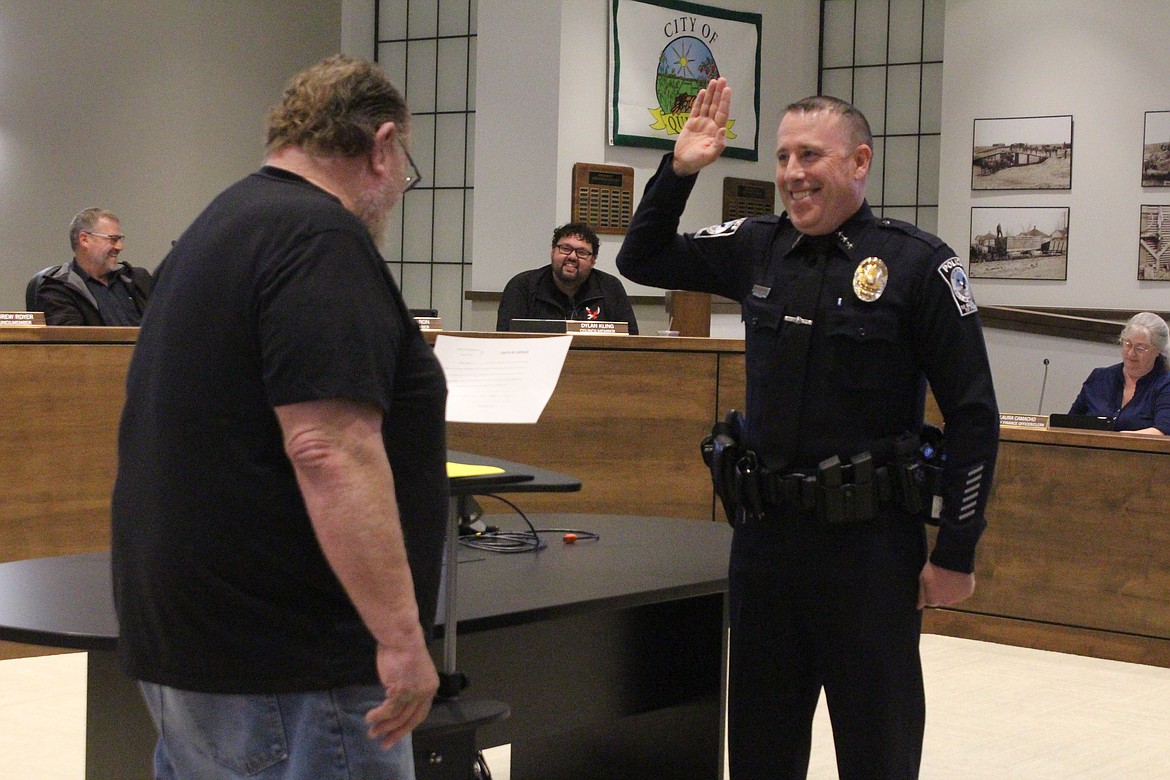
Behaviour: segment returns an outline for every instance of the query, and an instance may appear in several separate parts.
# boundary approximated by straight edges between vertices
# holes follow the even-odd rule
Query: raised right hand
[[[725,77],[710,80],[708,86],[700,91],[694,101],[690,115],[680,131],[674,148],[673,169],[677,175],[692,175],[718,159],[726,145],[726,126],[730,111],[732,90],[727,85]]]

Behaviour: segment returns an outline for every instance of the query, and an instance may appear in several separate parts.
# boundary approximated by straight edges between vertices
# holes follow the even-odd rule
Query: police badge
[[[888,280],[888,269],[884,261],[876,257],[867,257],[857,266],[853,279],[853,289],[857,297],[864,302],[872,302],[877,300],[883,293]]]

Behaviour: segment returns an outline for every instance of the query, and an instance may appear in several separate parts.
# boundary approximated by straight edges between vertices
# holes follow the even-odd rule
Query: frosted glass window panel
[[[468,35],[470,31],[470,12],[468,0],[442,0],[439,7],[438,36],[461,36]]]
[[[919,133],[919,107],[921,79],[921,66],[917,64],[912,65],[897,65],[889,67],[886,100],[887,111],[885,133],[891,134]]]
[[[929,61],[942,62],[944,49],[945,9],[945,0],[924,0],[923,49],[923,59]]]
[[[476,105],[476,83],[477,61],[477,39],[472,37],[469,41],[469,55],[467,65],[467,75],[466,73],[468,87],[467,94],[467,106],[469,110],[473,110]]]
[[[407,44],[403,42],[394,42],[392,43],[380,43],[377,48],[377,61],[382,70],[396,87],[401,91],[406,91],[406,58]]]
[[[434,237],[432,253],[433,261],[439,263],[458,263],[463,261],[464,201],[464,191],[460,189],[435,191],[434,196],[435,211],[434,218]]]
[[[877,214],[907,219],[933,231],[937,223],[938,179],[940,151],[943,44],[946,0],[821,0],[822,17],[820,92],[848,100],[866,115],[874,135],[874,156],[867,182],[867,198]]]
[[[464,257],[468,263],[469,270],[471,259],[473,256],[473,233],[474,193],[473,189],[465,189],[464,208]],[[467,285],[464,286],[469,288],[470,282],[470,277],[469,275]]]
[[[402,267],[400,263],[387,263],[387,268],[397,287],[401,291],[402,283]]]
[[[926,231],[937,235],[938,227],[938,208],[935,206],[920,206],[917,211],[916,225]]]
[[[412,190],[403,196],[403,203],[399,203],[398,206],[390,216],[389,224],[381,240],[378,244],[378,249],[382,250],[382,257],[389,263],[402,263],[402,222],[403,206],[405,202],[416,196],[416,191]]]
[[[407,194],[402,203],[403,221],[402,260],[407,263],[414,262],[427,262],[431,259],[434,198],[434,190],[417,189]]]
[[[852,91],[853,69],[842,69],[822,72],[822,94],[833,96],[852,103]]]
[[[873,134],[880,135],[886,132],[884,119],[885,111],[886,71],[884,67],[867,67],[855,69],[854,74],[854,95],[853,104],[866,116]]]
[[[432,265],[428,263],[417,263],[407,262],[402,264],[401,269],[402,280],[401,285],[401,290],[409,308],[431,308],[432,292]]]
[[[918,136],[899,136],[885,138],[884,199],[884,203],[898,206],[913,205],[917,204],[918,160]]]
[[[400,0],[396,2],[379,2],[378,19],[378,40],[401,40],[407,38],[407,2]]]
[[[890,36],[889,59],[891,63],[919,62],[921,55],[922,0],[890,0]]]
[[[437,66],[438,70],[436,107],[437,111],[463,111],[468,108],[467,91],[468,47],[466,38],[441,39],[437,42],[438,50]]]
[[[467,146],[465,129],[466,115],[462,113],[456,114],[440,114],[435,117],[436,130],[435,137],[435,173],[432,186],[439,187],[463,187],[466,179],[465,159]]]
[[[408,13],[408,37],[415,39],[420,38],[433,37],[438,34],[438,7],[440,0],[409,0],[406,2]]]
[[[853,65],[854,27],[854,0],[825,0],[822,5],[823,23],[822,55],[824,68],[830,68]]]
[[[866,196],[871,206],[878,207],[883,201],[883,175],[885,152],[885,139],[877,136],[874,140],[873,155],[867,180]]]
[[[464,268],[463,264],[454,264],[438,263],[433,266],[431,304],[428,308],[436,308],[442,318],[453,323],[458,322],[458,318],[462,308]]]
[[[428,189],[435,186],[435,139],[436,117],[432,114],[420,114],[415,113],[412,119],[412,126],[410,151],[412,158],[422,174],[422,181],[418,189]]]
[[[857,0],[856,21],[855,65],[860,66],[883,64],[887,61],[887,44],[888,0]]]
[[[417,40],[408,42],[407,55],[407,78],[406,97],[412,111],[416,113],[433,112],[435,108],[436,90],[436,54],[437,42],[433,40]]]
[[[474,176],[475,160],[474,156],[475,146],[475,138],[476,116],[474,113],[466,114],[466,128],[465,175],[464,186],[471,188],[474,182]]]
[[[919,179],[917,201],[920,204],[937,205],[939,201],[939,180],[941,135],[924,135],[919,137]]]
[[[893,207],[885,207],[883,217],[891,219],[899,220],[913,224],[916,224],[917,210],[914,206],[895,206]]]
[[[920,131],[924,133],[941,133],[941,116],[943,65],[939,63],[927,63],[922,66],[922,83],[920,117]]]

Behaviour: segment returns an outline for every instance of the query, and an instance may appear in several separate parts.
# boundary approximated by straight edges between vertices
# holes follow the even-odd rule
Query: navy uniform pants
[[[732,780],[782,780],[807,777],[813,718],[821,689],[825,690],[841,780],[909,779],[918,777],[925,718],[925,704],[919,648],[922,615],[916,608],[919,573],[926,560],[926,537],[921,521],[889,510],[870,522],[826,528],[807,516],[785,516],[738,523],[733,540],[730,570],[731,623],[728,739]]]

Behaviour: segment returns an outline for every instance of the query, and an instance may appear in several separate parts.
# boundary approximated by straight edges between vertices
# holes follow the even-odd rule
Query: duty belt
[[[879,505],[889,504],[911,514],[922,515],[925,522],[935,522],[933,498],[941,493],[941,468],[936,460],[928,460],[919,448],[919,436],[907,433],[894,438],[889,449],[894,459],[877,466],[870,451],[855,454],[845,463],[837,456],[827,458],[811,473],[798,471],[778,472],[761,465],[755,453],[740,444],[742,418],[732,411],[725,422],[718,423],[700,445],[703,458],[711,470],[715,491],[722,502],[729,521],[734,522],[741,509],[747,518],[758,519],[788,511],[814,513],[821,522],[830,525],[864,522],[873,518]]]

